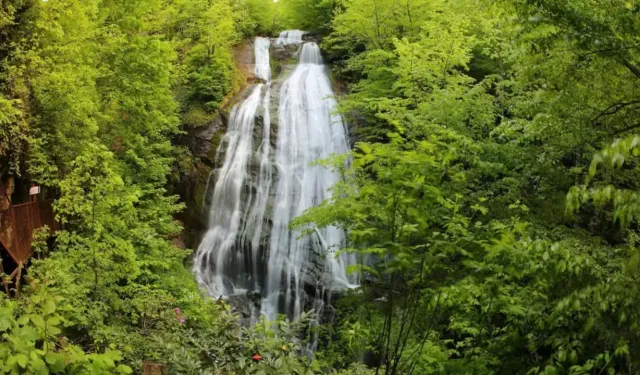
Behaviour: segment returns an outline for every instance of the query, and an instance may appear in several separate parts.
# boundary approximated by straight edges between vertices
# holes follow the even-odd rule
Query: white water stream
[[[301,30],[284,31],[272,46],[268,38],[255,38],[255,77],[265,82],[253,86],[248,97],[233,108],[224,141],[220,146],[219,155],[225,154],[222,166],[214,172],[215,180],[209,215],[209,227],[196,253],[194,269],[201,285],[214,297],[228,297],[254,291],[262,296],[261,313],[271,321],[279,314],[286,314],[292,319],[297,319],[305,308],[321,305],[326,290],[339,290],[354,286],[358,281],[354,275],[346,275],[346,268],[356,260],[345,254],[336,257],[334,252],[344,246],[345,234],[336,227],[317,229],[314,234],[304,236],[289,229],[290,222],[306,210],[330,198],[330,189],[340,178],[338,173],[313,163],[335,154],[343,154],[349,150],[346,128],[342,118],[335,113],[336,103],[319,47],[313,42],[303,43]],[[300,45],[298,65],[283,83],[277,82],[279,93],[277,104],[277,139],[273,150],[270,108],[272,86],[269,49]]]

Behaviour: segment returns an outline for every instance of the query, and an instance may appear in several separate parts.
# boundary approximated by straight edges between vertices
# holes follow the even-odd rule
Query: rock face
[[[232,311],[239,315],[240,319],[240,324],[244,326],[248,326],[256,322],[261,306],[261,297],[259,293],[249,291],[242,295],[230,296],[226,301],[232,306]]]
[[[228,126],[229,116],[234,105],[246,97],[247,89],[255,80],[253,69],[253,40],[246,40],[235,47],[233,51],[238,71],[240,86],[223,101],[223,105],[213,120],[205,126],[189,128],[187,134],[178,139],[178,144],[186,146],[194,158],[191,167],[180,170],[181,175],[171,186],[171,193],[179,194],[186,207],[178,219],[184,224],[184,230],[179,241],[188,248],[195,249],[207,227],[207,213],[210,195],[207,190],[209,183],[216,168],[216,161],[219,160],[218,150]]]
[[[254,65],[255,67],[254,45],[254,39],[249,39],[240,44],[233,49],[233,54],[237,69],[239,70],[245,79],[245,83],[244,88],[249,85],[254,84],[256,79]],[[238,102],[236,100],[232,100],[229,107],[231,107]],[[238,99],[236,96],[234,99]]]
[[[182,136],[182,142],[190,151],[194,157],[191,169],[183,170],[178,181],[173,184],[171,192],[179,194],[186,207],[178,219],[184,223],[184,229],[180,240],[187,248],[194,248],[199,240],[199,235],[206,227],[206,218],[203,214],[205,205],[206,189],[211,171],[215,168],[216,150],[224,133],[228,114],[221,111],[209,126],[191,129],[186,136]]]

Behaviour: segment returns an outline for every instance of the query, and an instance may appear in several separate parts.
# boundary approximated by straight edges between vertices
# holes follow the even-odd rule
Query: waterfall
[[[333,226],[317,230],[316,234],[300,238],[300,234],[289,230],[290,221],[308,209],[330,197],[329,188],[339,181],[339,174],[324,167],[311,164],[315,161],[325,159],[331,155],[346,153],[349,149],[345,127],[340,116],[334,114],[336,104],[326,70],[317,43],[310,42],[303,45],[299,63],[292,74],[284,83],[280,91],[278,118],[278,136],[275,159],[279,173],[275,193],[275,200],[270,240],[266,297],[263,303],[263,313],[272,319],[285,308],[288,315],[295,318],[301,314],[301,297],[304,278],[311,274],[313,263],[321,253],[341,248],[345,239],[344,233]],[[324,282],[346,287],[350,285],[343,262],[329,254],[325,258],[328,277]]]
[[[255,66],[255,74],[256,78],[261,79],[266,82],[270,81],[271,79],[270,57],[269,54],[270,40],[267,38],[257,37],[254,44]]]
[[[304,235],[289,228],[290,221],[330,197],[330,189],[340,178],[339,173],[313,163],[336,154],[345,154],[349,149],[346,127],[341,117],[335,113],[336,103],[319,47],[315,42],[302,43],[302,30],[283,31],[273,45],[279,48],[301,44],[298,64],[286,79],[272,82],[269,61],[270,39],[257,37],[254,45],[256,78],[265,81],[250,88],[248,98],[233,107],[224,141],[218,152],[225,157],[221,167],[213,172],[214,183],[207,230],[195,256],[194,269],[199,282],[214,297],[228,297],[250,293],[262,295],[261,312],[271,321],[279,314],[285,314],[296,320],[306,308],[322,306],[331,294],[325,292],[349,288],[359,283],[355,275],[346,275],[346,268],[356,260],[345,254],[336,257],[334,252],[345,245],[345,233],[336,227],[316,228],[312,234]],[[279,89],[273,99],[277,99],[277,138],[273,141],[270,111],[272,84]]]
[[[303,41],[302,37],[306,32],[299,30],[288,30],[280,33],[279,37],[276,40],[275,44],[278,46],[296,44],[301,44]]]
[[[248,170],[253,154],[253,134],[259,107],[267,104],[268,85],[260,84],[253,87],[247,99],[233,108],[229,122],[229,127],[220,147],[225,147],[225,155],[222,167],[216,171],[217,177],[215,182],[208,221],[208,229],[204,236],[196,254],[194,264],[199,283],[206,288],[211,296],[227,296],[241,293],[256,283],[254,279],[259,266],[255,254],[248,253],[237,244],[247,241],[244,237],[247,225],[241,221],[253,197],[247,195],[245,185],[249,177]],[[268,123],[268,117],[265,116],[263,123]],[[248,241],[255,242],[255,236]],[[252,249],[259,245],[252,243]]]

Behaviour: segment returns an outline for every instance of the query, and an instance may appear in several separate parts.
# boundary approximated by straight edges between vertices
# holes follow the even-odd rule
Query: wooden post
[[[8,251],[13,254],[11,258],[15,258],[15,253],[18,243],[16,231],[15,211],[12,206],[10,211],[11,215],[10,223],[12,229],[11,230],[11,243],[12,249],[5,249]]]
[[[23,264],[22,262],[19,262],[18,265],[16,278],[15,283],[15,294],[16,298],[18,298],[20,294],[20,285],[21,275]]]

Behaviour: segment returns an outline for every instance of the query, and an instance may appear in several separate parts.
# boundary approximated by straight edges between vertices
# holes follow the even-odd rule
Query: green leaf
[[[56,336],[61,334],[62,333],[61,329],[56,326],[51,326],[47,327],[47,329],[48,333],[52,336]]]
[[[357,147],[365,154],[371,154],[372,150],[371,146],[368,143],[360,142],[357,145]]]
[[[66,359],[64,354],[50,351],[46,353],[45,358],[46,363],[47,363],[53,372],[59,372],[63,371],[66,366]]]
[[[49,370],[43,360],[39,358],[35,358],[30,361],[29,365],[34,374],[40,375],[44,375],[49,374]]]
[[[45,325],[44,319],[39,315],[32,314],[31,316],[30,314],[30,319],[34,324],[37,328],[39,328],[44,329]]]
[[[10,310],[6,309],[2,310],[0,310],[0,332],[2,332],[8,330],[12,327],[13,319],[12,315]]]
[[[61,321],[60,317],[56,316],[52,316],[47,318],[46,323],[49,326],[55,326],[59,325]]]
[[[23,315],[18,318],[17,323],[22,326],[26,325],[29,321],[29,316],[27,315]]]
[[[26,354],[20,353],[15,356],[16,357],[16,361],[20,367],[24,368],[22,369],[26,368],[28,361],[29,363],[29,359]]]
[[[25,326],[23,327],[22,327],[16,332],[18,336],[19,337],[23,340],[30,342],[34,342],[40,338],[40,336],[35,328],[34,328],[30,326]]]
[[[56,310],[56,306],[55,302],[51,299],[47,299],[45,303],[45,309],[44,307],[45,314],[49,315],[54,313]]]

